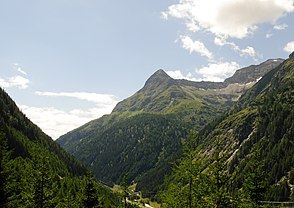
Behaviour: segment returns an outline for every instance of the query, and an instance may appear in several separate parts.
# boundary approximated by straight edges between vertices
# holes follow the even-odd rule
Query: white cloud
[[[13,64],[13,68],[17,70],[19,72],[24,75],[28,75],[27,74],[18,63],[14,63],[16,64]]]
[[[183,73],[179,70],[174,70],[176,71],[166,71],[167,74],[174,79],[183,79],[193,81],[200,81],[198,80],[197,79],[193,77],[191,73],[188,73],[186,76],[182,74]]]
[[[276,30],[284,30],[289,26],[286,24],[283,24],[279,25],[274,25],[273,29],[274,28]]]
[[[224,36],[241,39],[253,33],[257,29],[259,24],[266,23],[272,23],[274,22],[288,13],[294,11],[293,0],[216,0],[179,0],[179,3],[169,6],[167,10],[161,15],[166,19],[172,17],[184,20],[187,26],[191,25],[191,24],[196,26],[203,30],[208,31],[218,36]]]
[[[0,78],[0,86],[4,88],[9,88],[16,87],[20,89],[24,89],[28,88],[30,82],[27,78],[20,76],[12,76],[14,77],[6,78]]]
[[[19,105],[23,113],[26,114],[29,119],[40,127],[43,131],[54,139],[56,139],[60,136],[92,120],[101,116],[96,114],[95,109],[91,109],[83,111],[78,109],[68,112],[51,107],[31,107],[24,105]]]
[[[89,93],[85,92],[57,92],[59,93],[51,92],[42,92],[39,91],[35,92],[37,95],[55,97],[70,97],[88,101],[93,102],[97,105],[101,106],[108,105],[113,105],[117,103],[118,102],[117,98],[113,95],[105,94]]]
[[[192,22],[188,22],[187,24],[186,22],[186,27],[187,27],[189,31],[196,32],[200,30],[200,27],[196,24],[198,23]]]
[[[238,63],[234,62],[226,62],[222,63],[209,63],[208,66],[196,70],[197,73],[201,75],[203,80],[206,81],[210,81],[221,82],[225,80],[227,78],[233,75],[236,70],[240,68],[240,66]]]
[[[268,33],[267,35],[266,33],[266,38],[269,38],[273,36],[273,34],[272,33]]]
[[[186,36],[181,36],[180,39],[182,43],[183,48],[189,51],[191,55],[192,51],[193,52],[199,53],[202,56],[204,56],[211,60],[212,58],[213,60],[213,55],[205,46],[202,42],[198,41],[193,41],[190,37]]]
[[[218,36],[220,37],[215,37],[214,42],[215,44],[220,46],[229,45],[233,51],[234,51],[239,54],[239,55],[243,57],[244,56],[249,56],[253,58],[259,57],[260,55],[256,52],[254,48],[250,46],[245,47],[247,48],[242,49],[237,45],[233,42],[228,42],[226,37],[224,36]]]
[[[74,109],[67,111],[55,108],[56,107],[32,107],[24,105],[20,105],[21,110],[36,124],[46,133],[54,139],[56,139],[62,135],[92,120],[100,117],[103,115],[111,113],[118,101],[113,95],[102,94],[81,92],[75,92],[71,93],[65,92],[56,93],[52,92],[36,92],[36,94],[41,96],[60,97],[69,97],[87,101],[95,103],[92,108],[86,109]]]
[[[287,43],[285,47],[284,46],[284,51],[289,52],[287,53],[292,53],[294,50],[294,41]]]
[[[241,53],[242,51],[241,55],[244,56],[256,57],[257,55],[257,54],[254,48],[249,46],[248,45],[245,49],[241,49]]]
[[[15,87],[19,89],[25,89],[29,87],[30,82],[31,81],[23,76],[17,75],[13,76],[4,78],[0,77],[0,87],[5,88],[13,88]],[[16,63],[12,65],[12,67],[13,69],[18,71],[19,72],[23,75],[27,75],[28,74],[24,71],[22,69],[19,64]]]

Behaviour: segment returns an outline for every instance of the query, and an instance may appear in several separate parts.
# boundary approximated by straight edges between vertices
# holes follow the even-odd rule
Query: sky
[[[253,64],[258,64],[270,58],[287,58],[294,49],[294,0],[143,0],[126,0],[122,1],[102,0],[0,0],[0,85],[12,98],[23,112],[46,133],[54,139],[84,124],[89,121],[110,113],[118,102],[130,96],[143,87],[146,80],[158,69],[164,69],[172,78],[179,79],[221,81],[230,76],[238,69]]]

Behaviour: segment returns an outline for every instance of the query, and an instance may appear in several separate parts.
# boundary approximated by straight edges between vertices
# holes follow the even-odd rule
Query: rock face
[[[282,59],[270,59],[263,63],[258,65],[252,65],[248,67],[243,68],[236,71],[234,75],[232,77],[228,78],[224,81],[226,84],[239,83],[244,84],[252,82],[256,82],[256,80],[261,78],[262,77],[267,73],[279,65],[285,60]]]
[[[146,82],[144,86],[140,91],[147,95],[150,95],[157,92],[157,91],[161,91],[170,86],[176,84],[176,81],[173,79],[168,75],[167,75],[165,71],[161,69],[160,69],[154,73]]]

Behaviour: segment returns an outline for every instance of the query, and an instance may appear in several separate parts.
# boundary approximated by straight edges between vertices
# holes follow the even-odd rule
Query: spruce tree
[[[267,180],[268,176],[266,172],[263,169],[264,165],[264,161],[262,159],[261,161],[261,156],[259,151],[257,151],[253,153],[253,157],[251,159],[248,164],[249,169],[249,173],[248,173],[243,185],[244,190],[247,196],[250,200],[254,208],[255,207],[260,207],[260,201],[264,200],[264,195],[267,190],[268,186]]]
[[[228,172],[225,155],[223,154],[221,150],[222,146],[220,142],[218,140],[217,143],[216,149],[213,154],[212,162],[208,168],[208,172],[206,173],[209,181],[209,193],[208,200],[210,205],[209,206],[217,208],[223,208],[231,207],[233,206],[233,202],[231,190],[231,185],[232,179]]]
[[[183,152],[182,156],[178,161],[173,170],[174,172],[172,176],[170,176],[171,180],[168,185],[167,190],[162,194],[163,202],[163,207],[186,207],[188,208],[201,207],[203,203],[203,198],[206,193],[206,189],[205,178],[202,173],[203,167],[202,160],[197,157],[197,153],[195,156],[195,143],[196,137],[195,133],[191,133],[188,138],[183,144]]]
[[[4,134],[0,132],[0,207],[2,208],[2,207],[4,208],[8,206],[8,198],[9,196],[7,192],[8,178],[8,174],[6,169],[6,165],[9,159],[9,153],[6,141]]]
[[[97,190],[95,186],[95,180],[93,176],[89,173],[86,174],[85,182],[86,182],[84,191],[83,195],[82,202],[83,207],[88,208],[99,208],[102,206],[99,206],[99,200]]]
[[[41,208],[50,207],[54,206],[54,185],[53,176],[49,167],[49,158],[44,156],[38,156],[38,158],[35,158],[35,172],[34,176],[33,197],[33,201],[34,207]]]

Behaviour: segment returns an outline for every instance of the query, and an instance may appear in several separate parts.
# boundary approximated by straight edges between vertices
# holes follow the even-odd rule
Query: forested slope
[[[118,197],[105,188],[98,184],[90,174],[86,174],[87,170],[83,165],[67,153],[56,143],[51,138],[45,134],[35,125],[21,112],[13,101],[2,88],[0,91],[0,207],[81,207],[89,201],[90,195],[98,200],[94,203],[111,207],[119,204]],[[91,194],[86,192],[87,189],[91,189]]]
[[[292,53],[286,61],[263,77],[260,81],[245,93],[230,111],[209,124],[194,137],[185,141],[189,144],[181,158],[175,166],[173,174],[169,177],[162,197],[168,208],[174,203],[184,204],[197,202],[199,207],[216,206],[234,207],[238,206],[243,207],[260,206],[261,201],[286,201],[293,200],[294,170],[294,74],[294,54]],[[204,184],[209,184],[212,189]]]
[[[215,118],[230,108],[246,89],[250,88],[260,77],[280,64],[283,60],[269,60],[258,65],[252,65],[238,70],[234,76],[222,82],[195,82],[184,80],[174,80],[162,70],[156,71],[146,82],[143,88],[130,97],[118,103],[111,114],[90,122],[60,137],[57,142],[69,152],[75,156],[84,164],[91,169],[97,178],[106,182],[119,183],[126,174],[129,183],[133,181],[138,184],[137,188],[144,192],[157,192],[163,181],[164,175],[170,172],[170,165],[181,153],[181,143],[191,129],[198,131]]]

